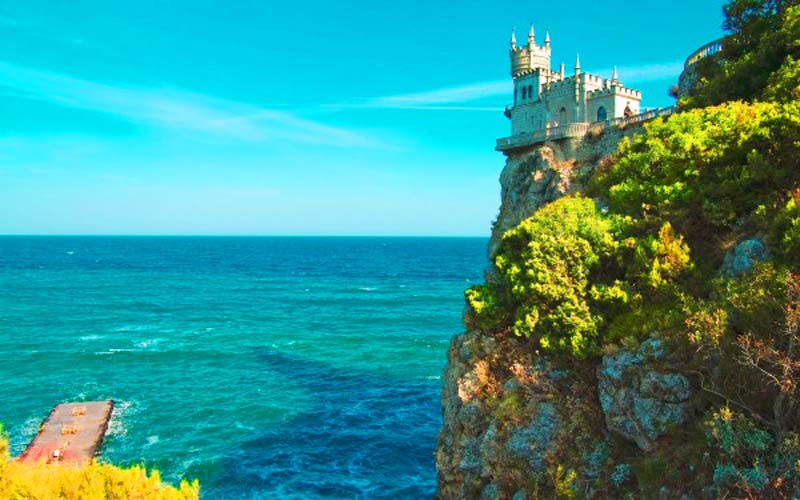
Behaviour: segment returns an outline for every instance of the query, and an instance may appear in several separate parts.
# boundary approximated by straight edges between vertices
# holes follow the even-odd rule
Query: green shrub
[[[503,321],[513,321],[513,330],[516,335],[534,338],[543,350],[565,352],[580,358],[596,352],[598,332],[603,322],[603,306],[628,300],[626,293],[615,280],[603,281],[603,272],[618,247],[610,220],[600,213],[592,200],[580,197],[566,197],[552,203],[504,234],[501,244],[494,262],[499,283],[475,287],[467,291],[467,299],[480,325],[497,327]],[[498,312],[499,304],[505,308],[506,314]],[[502,301],[497,300],[500,295],[508,298]]]
[[[696,66],[698,77],[688,99],[682,100],[682,106],[697,107],[713,105],[732,100],[752,100],[764,99],[776,101],[788,101],[799,98],[800,68],[797,64],[800,54],[800,8],[795,0],[732,0],[724,6],[725,19],[724,28],[731,33],[723,40],[723,51],[716,56],[703,60]]]
[[[45,463],[29,464],[10,460],[8,449],[8,441],[0,425],[0,499],[62,499],[67,500],[122,499],[161,500],[195,500],[199,498],[199,485],[197,481],[190,483],[183,480],[177,488],[162,482],[158,471],[147,472],[143,467],[120,468],[107,464],[90,463],[84,466],[54,465]]]

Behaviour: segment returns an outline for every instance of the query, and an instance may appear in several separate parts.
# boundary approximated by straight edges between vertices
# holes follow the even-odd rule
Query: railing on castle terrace
[[[670,107],[662,108],[646,111],[637,115],[616,118],[590,123],[572,123],[561,126],[550,127],[509,137],[497,139],[496,151],[505,151],[553,140],[584,137],[590,129],[600,131],[611,128],[623,128],[673,114],[676,109],[674,105]]]
[[[690,55],[686,60],[684,65],[684,69],[687,69],[703,59],[716,54],[723,50],[723,39],[719,39],[708,43],[703,46]]]

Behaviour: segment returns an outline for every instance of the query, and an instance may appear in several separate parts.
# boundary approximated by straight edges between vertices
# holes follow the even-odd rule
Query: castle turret
[[[543,46],[536,45],[535,34],[533,24],[531,26],[528,37],[528,41],[527,45],[523,47],[517,46],[515,36],[512,31],[511,60],[511,71],[512,77],[516,78],[533,72],[537,70],[550,70],[550,59],[551,49],[548,42]]]

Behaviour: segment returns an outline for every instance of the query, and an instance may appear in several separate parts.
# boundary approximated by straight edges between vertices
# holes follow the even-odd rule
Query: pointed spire
[[[529,32],[528,37],[528,46],[530,47],[534,47],[535,45],[535,34],[534,27],[533,23],[531,23]]]
[[[565,77],[565,64],[563,63],[561,63],[560,68],[560,74],[562,81]]]
[[[618,82],[618,74],[616,64],[613,68],[612,81],[613,82]]]
[[[545,47],[549,47],[551,42],[549,31],[549,29],[546,33],[545,42]]]
[[[575,72],[576,75],[580,74],[581,67],[580,66],[580,60],[579,55],[580,54],[576,55]]]
[[[515,29],[512,29],[510,46],[512,51],[516,50],[516,42]]]

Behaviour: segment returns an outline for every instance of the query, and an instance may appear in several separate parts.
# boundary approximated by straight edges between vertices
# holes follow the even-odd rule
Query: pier
[[[89,402],[65,403],[55,406],[40,428],[39,432],[18,459],[22,463],[36,463],[41,462],[77,465],[85,465],[97,454],[106,433],[114,404],[112,400]]]

